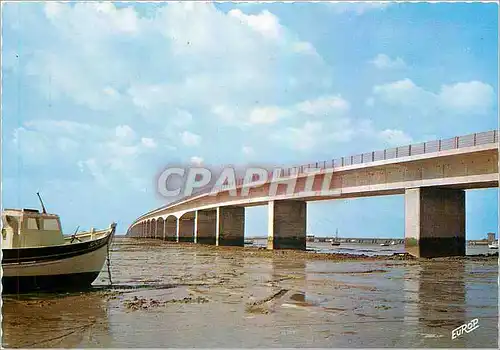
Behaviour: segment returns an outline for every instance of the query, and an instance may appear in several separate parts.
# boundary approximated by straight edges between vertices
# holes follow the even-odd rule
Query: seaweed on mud
[[[358,271],[338,271],[318,272],[314,272],[317,274],[341,274],[352,275],[363,274],[380,273],[384,273],[388,272],[387,270],[379,269],[370,269],[372,270]]]
[[[288,289],[282,289],[277,292],[265,298],[248,304],[248,305],[252,306],[261,305],[265,303],[280,297],[284,295],[284,294],[288,292]]]
[[[287,289],[280,289],[279,291],[263,299],[252,302],[247,304],[246,307],[246,311],[252,313],[262,313],[266,314],[271,312],[269,309],[265,307],[265,304],[276,299],[281,297],[286,294],[289,290]]]
[[[210,300],[202,296],[194,297],[185,297],[182,299],[174,299],[163,301],[161,301],[154,299],[138,298],[136,295],[132,300],[128,300],[124,302],[125,307],[130,310],[148,309],[158,307],[165,306],[168,304],[197,304],[206,303]]]
[[[385,305],[377,305],[376,304],[375,309],[387,310],[392,308],[391,306]]]

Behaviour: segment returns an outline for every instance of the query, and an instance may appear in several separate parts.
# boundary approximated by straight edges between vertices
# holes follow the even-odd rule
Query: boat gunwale
[[[115,232],[114,228],[110,228],[103,237],[101,237],[83,242],[74,243],[50,246],[18,248],[6,248],[2,249],[2,266],[6,266],[19,265],[23,263],[51,261],[59,260],[85,254],[101,248],[109,243]],[[57,250],[63,250],[62,252],[58,252],[46,255],[36,255],[37,251],[46,250]],[[27,252],[27,256],[19,257],[19,253],[23,251]],[[6,259],[6,255],[11,255]],[[72,248],[64,250],[69,247]],[[18,254],[16,256],[16,250]]]
[[[44,248],[61,247],[72,246],[80,244],[88,243],[94,241],[96,241],[102,238],[101,235],[107,235],[114,229],[112,228],[107,228],[109,229],[100,230],[93,233],[94,236],[100,236],[93,239],[91,239],[83,242],[71,243],[66,243],[53,245],[41,246],[22,247],[10,248],[5,248],[1,247],[2,251],[10,250],[31,249],[39,249]],[[78,234],[77,233],[76,237],[81,237],[93,234],[89,232],[83,232],[82,235]],[[73,236],[74,235],[63,235],[64,242],[65,241],[70,240]]]

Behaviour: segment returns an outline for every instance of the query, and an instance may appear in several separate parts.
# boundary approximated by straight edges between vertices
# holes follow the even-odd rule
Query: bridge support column
[[[244,246],[244,233],[245,211],[245,207],[217,207],[217,221],[216,228],[217,226],[216,245],[219,246]]]
[[[157,238],[157,223],[156,219],[153,219],[151,222],[150,234],[150,238]]]
[[[164,229],[164,221],[162,217],[161,217],[157,219],[156,224],[156,238],[159,239],[164,240],[164,234],[165,236]]]
[[[217,210],[197,210],[195,216],[195,235],[194,239],[195,243],[215,245],[216,243],[217,219]]]
[[[305,250],[306,248],[306,201],[282,200],[270,201],[268,205],[268,238],[267,249],[292,249]]]
[[[465,256],[465,191],[461,190],[436,188],[414,188],[405,190],[405,250],[413,256],[426,258],[452,256]]]
[[[173,216],[170,216],[165,219],[165,230],[166,234],[165,235],[165,239],[168,241],[178,241],[177,238],[177,218]]]
[[[179,218],[177,221],[177,241],[180,242],[193,242],[194,240],[194,226],[195,221],[194,218]]]

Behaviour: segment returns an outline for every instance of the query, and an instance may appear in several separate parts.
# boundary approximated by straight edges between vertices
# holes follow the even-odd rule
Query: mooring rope
[[[114,238],[114,232],[112,232],[111,234],[112,236],[109,240],[107,246],[107,260],[106,258],[107,265],[108,277],[109,281],[109,285],[112,286],[111,268],[110,255],[110,247]],[[114,229],[112,230],[114,231]]]

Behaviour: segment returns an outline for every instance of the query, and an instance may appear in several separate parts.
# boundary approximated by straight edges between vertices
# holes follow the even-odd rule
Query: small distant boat
[[[65,290],[90,286],[99,274],[108,256],[109,248],[117,226],[114,222],[107,229],[78,233],[78,227],[73,235],[63,236],[59,215],[47,213],[41,198],[37,192],[42,206],[42,213],[35,209],[5,209],[2,213],[2,264],[3,272],[2,281],[4,293],[20,293],[34,291],[59,290]]]
[[[253,240],[244,240],[244,244],[249,245],[253,245]]]
[[[332,240],[331,243],[332,246],[340,246],[341,243],[340,242],[338,239],[338,230],[337,228],[336,233],[335,240]]]
[[[499,249],[499,245],[498,241],[496,241],[490,244],[488,244],[488,248],[491,249]]]
[[[381,243],[380,246],[389,246],[389,244],[385,243]]]
[[[397,242],[393,241],[392,240],[391,245],[395,245],[396,243]]]

